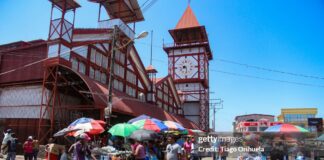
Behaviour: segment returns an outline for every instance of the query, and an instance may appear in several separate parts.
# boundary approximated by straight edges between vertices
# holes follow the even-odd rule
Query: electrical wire
[[[42,57],[43,59],[38,60],[27,64],[13,69],[8,70],[4,72],[2,72],[1,71],[0,76],[14,72],[18,70],[19,70],[29,67],[38,63],[40,63],[49,59],[53,57],[50,57],[44,58]],[[92,41],[91,43],[85,44],[82,46],[73,48],[70,50],[68,50],[64,52],[60,53],[60,56],[70,53],[71,51],[75,51],[76,50],[81,49],[81,51],[86,49],[87,48],[82,48],[87,45],[94,44]],[[7,51],[1,51],[0,54],[1,52],[0,56],[1,55],[5,53],[7,55],[8,53],[8,55],[12,54],[13,55],[19,53],[29,53],[27,52],[19,52],[11,51],[5,52]],[[89,36],[89,38],[95,38],[98,36]],[[36,52],[28,51],[34,53]],[[109,33],[108,31],[107,33]],[[38,53],[40,53],[39,51]]]
[[[250,75],[243,74],[230,72],[219,70],[210,69],[211,72],[216,72],[230,75],[257,79],[285,83],[297,85],[306,86],[317,87],[324,88],[324,86],[323,85],[319,85],[307,83],[296,82],[283,80],[267,78]],[[315,76],[302,74],[297,73],[285,72],[283,71],[266,68],[261,67],[242,63],[232,61],[219,58],[215,58],[215,60],[218,60],[227,63],[229,63],[256,69],[284,74],[295,76],[303,77],[306,78],[319,79],[324,80],[324,78],[322,77]],[[45,58],[39,60],[10,70],[0,73],[0,76],[11,73],[18,70],[31,66],[49,59],[50,58]],[[6,53],[6,55],[19,56],[26,56],[24,55],[15,55],[18,53],[29,53],[25,51],[23,52],[10,52]],[[82,49],[78,51],[81,51],[86,50],[86,48],[82,48],[85,46],[81,46],[79,47],[72,48],[71,51]],[[159,59],[155,59],[153,58],[154,61],[157,61],[163,63],[169,63],[167,62]],[[147,72],[141,68],[137,68],[137,70],[143,73]],[[70,50],[69,50],[60,54],[61,56],[65,54],[70,53]],[[142,44],[149,45],[148,44],[140,42],[138,43]],[[38,56],[36,56],[29,56],[34,58]],[[42,58],[44,57],[40,57],[38,58]],[[157,45],[154,46],[157,47]],[[93,43],[88,43],[91,44]],[[31,52],[34,53],[36,52]]]
[[[146,5],[146,3],[150,1],[151,0],[147,0],[139,7],[142,8]]]
[[[211,72],[216,72],[230,75],[235,76],[250,78],[264,80],[278,82],[290,84],[297,85],[305,86],[314,87],[324,88],[324,85],[319,85],[307,83],[296,82],[283,80],[268,78],[261,77],[257,76],[250,75],[238,73],[230,72],[219,70],[210,69]]]
[[[299,77],[308,78],[324,80],[324,77],[315,76],[311,75],[309,75],[298,73],[288,72],[274,69],[266,68],[258,66],[242,63],[229,60],[219,58],[215,58],[215,60],[226,63],[242,66],[247,68],[251,68],[255,69],[260,70],[271,72],[283,74]]]
[[[142,12],[144,13],[152,7],[157,1],[158,0],[151,0],[151,2],[150,2],[145,6],[142,8]]]
[[[324,80],[324,77],[319,76],[311,75],[300,73],[296,73],[290,72],[274,69],[262,67],[254,65],[238,62],[230,60],[228,60],[220,58],[214,58],[213,60],[225,63],[227,63],[242,66],[246,68],[256,69],[259,70],[275,73],[283,74],[291,76],[307,78],[314,79]],[[139,44],[149,46],[150,44],[142,42],[138,42]],[[162,48],[163,50],[163,46],[155,45],[152,46],[160,49]],[[213,66],[215,65],[211,65],[209,66]],[[162,60],[157,60],[160,61]]]

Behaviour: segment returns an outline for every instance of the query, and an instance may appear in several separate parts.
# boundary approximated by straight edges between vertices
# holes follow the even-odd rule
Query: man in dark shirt
[[[7,144],[8,148],[8,152],[6,160],[15,160],[16,156],[16,153],[18,141],[17,138],[16,138],[14,133],[13,132],[11,136],[13,137],[9,140],[8,140]]]

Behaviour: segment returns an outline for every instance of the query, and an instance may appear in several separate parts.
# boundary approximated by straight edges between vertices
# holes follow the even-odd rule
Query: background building
[[[280,124],[280,122],[275,122],[275,117],[274,115],[256,114],[249,114],[245,115],[236,116],[234,124],[233,122],[234,132],[261,132],[265,130],[269,127],[275,125]]]
[[[285,123],[289,123],[303,127],[308,128],[308,118],[315,118],[317,114],[317,108],[283,108],[282,110],[281,108],[281,113],[278,117],[278,121]]]

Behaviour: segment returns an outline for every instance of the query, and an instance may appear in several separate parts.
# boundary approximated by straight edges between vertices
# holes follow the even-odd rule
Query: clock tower
[[[176,86],[177,90],[181,90],[185,97],[184,107],[184,116],[189,119],[198,124],[201,129],[206,131],[209,130],[209,60],[212,60],[212,55],[207,34],[206,31],[205,26],[199,24],[194,13],[189,4],[184,13],[174,29],[168,30],[174,41],[172,44],[164,44],[163,47],[168,56],[168,72],[172,77]]]

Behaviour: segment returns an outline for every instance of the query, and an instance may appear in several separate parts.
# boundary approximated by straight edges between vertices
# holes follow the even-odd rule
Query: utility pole
[[[216,114],[217,110],[223,109],[223,100],[221,99],[210,99],[210,101],[209,105],[212,110],[213,110],[212,115],[213,113],[212,126],[213,130],[216,131]]]
[[[113,34],[112,45],[112,50],[110,60],[109,74],[108,85],[108,90],[107,105],[104,111],[106,122],[107,127],[111,126],[110,125],[110,121],[112,112],[112,96],[113,98],[112,91],[113,80],[114,64],[115,60],[116,44],[118,32],[118,28],[115,24],[114,26]]]
[[[121,49],[130,45],[133,45],[135,39],[139,39],[144,38],[148,35],[148,32],[145,31],[140,33],[137,37],[134,38],[129,40],[126,44],[120,47],[117,46],[117,41],[119,37],[119,26],[115,25],[114,26],[112,41],[112,50],[110,60],[109,74],[108,85],[107,105],[105,109],[104,110],[104,116],[106,120],[106,126],[109,127],[112,113],[112,97],[113,99],[112,91],[113,81],[114,75],[113,77],[114,72],[115,56],[116,49]]]

